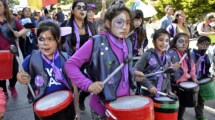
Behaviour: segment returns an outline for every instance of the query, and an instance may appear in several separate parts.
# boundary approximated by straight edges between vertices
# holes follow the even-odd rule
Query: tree
[[[19,5],[19,1],[17,0],[8,0],[8,2],[9,6],[18,5]]]
[[[190,23],[194,23],[203,18],[205,14],[209,13],[210,12],[215,12],[215,1],[213,0],[159,0],[155,6],[155,7],[158,12],[159,13],[155,16],[160,19],[165,14],[164,11],[165,6],[169,4],[173,6],[175,11],[178,10],[183,10],[186,14],[187,22]]]

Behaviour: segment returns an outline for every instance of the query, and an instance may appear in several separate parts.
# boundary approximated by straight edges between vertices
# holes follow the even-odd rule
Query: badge
[[[35,78],[35,85],[39,87],[43,86],[44,82],[44,78],[40,75],[37,75]]]

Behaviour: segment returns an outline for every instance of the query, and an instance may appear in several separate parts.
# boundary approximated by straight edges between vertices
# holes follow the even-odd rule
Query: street
[[[27,91],[27,85],[21,85],[18,81],[16,86],[18,93],[18,97],[15,99],[13,99],[10,95],[10,91],[8,91],[9,93],[9,98],[8,102],[7,109],[4,120],[34,120],[32,104],[29,104],[26,97]],[[207,106],[204,111],[205,115],[208,119],[209,120],[214,120],[215,116],[215,100],[211,100],[206,102],[206,106]],[[86,107],[86,111],[81,111],[81,120],[90,120],[90,109],[88,105],[88,101],[89,97],[88,96],[85,102]],[[184,116],[184,120],[195,120],[195,113],[193,108],[187,108]]]

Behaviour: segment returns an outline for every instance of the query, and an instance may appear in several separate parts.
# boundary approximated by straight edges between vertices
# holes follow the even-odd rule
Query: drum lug
[[[105,113],[107,117],[111,117],[113,120],[117,120],[116,116],[114,116],[107,108],[105,112]]]

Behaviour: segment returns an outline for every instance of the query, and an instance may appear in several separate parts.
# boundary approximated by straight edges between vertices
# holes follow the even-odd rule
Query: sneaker
[[[84,101],[82,102],[83,101],[79,102],[79,107],[81,111],[85,111],[85,106]]]
[[[8,87],[8,88],[11,92],[11,96],[14,98],[18,97],[17,96],[17,92],[15,87],[10,88],[12,87]]]
[[[196,119],[199,120],[209,120],[203,116],[197,116]]]

